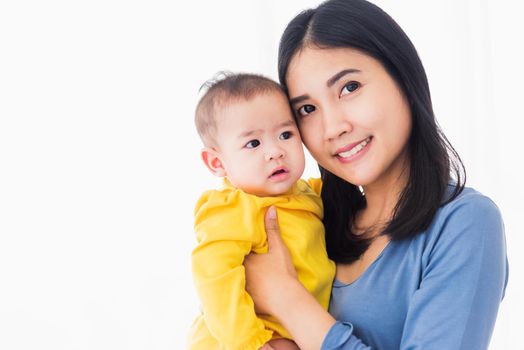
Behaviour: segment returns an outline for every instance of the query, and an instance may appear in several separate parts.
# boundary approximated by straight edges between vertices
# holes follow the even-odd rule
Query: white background
[[[190,276],[189,255],[194,243],[191,211],[199,193],[218,183],[199,161],[200,142],[193,127],[193,113],[200,85],[220,70],[257,72],[276,78],[276,56],[278,40],[286,23],[300,10],[319,3],[311,0],[275,1],[100,1],[3,1],[0,5],[0,349],[183,349],[185,335],[198,307]],[[437,119],[467,165],[469,185],[490,196],[500,207],[505,221],[511,277],[489,349],[524,349],[522,338],[524,282],[522,152],[523,51],[521,34],[524,30],[517,2],[494,0],[472,1],[463,0],[417,1],[376,1],[401,24],[416,46],[428,73]],[[316,176],[316,168],[310,157],[305,176]]]

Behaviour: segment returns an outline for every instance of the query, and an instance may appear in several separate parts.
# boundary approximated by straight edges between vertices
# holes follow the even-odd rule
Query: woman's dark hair
[[[413,45],[405,33],[392,18],[378,7],[364,0],[328,0],[316,8],[303,11],[289,23],[282,36],[279,49],[278,68],[280,82],[287,91],[286,76],[290,62],[297,52],[306,47],[323,49],[344,47],[357,49],[378,60],[400,87],[409,102],[412,118],[412,128],[408,143],[410,166],[408,183],[400,195],[391,220],[386,225],[382,233],[390,236],[393,241],[414,236],[427,229],[439,207],[455,198],[465,186],[465,170],[460,158],[439,127],[434,116],[428,82],[423,66]],[[325,211],[326,244],[329,257],[337,262],[348,263],[359,258],[370,244],[370,239],[363,239],[352,231],[356,214],[366,206],[366,199],[357,186],[349,183],[319,166],[323,183],[322,194]],[[451,181],[455,182],[452,187],[447,188]]]

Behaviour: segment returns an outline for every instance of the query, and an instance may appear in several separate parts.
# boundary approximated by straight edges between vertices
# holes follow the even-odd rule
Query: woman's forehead
[[[304,48],[298,52],[292,59],[289,66],[286,77],[286,84],[291,92],[304,84],[322,84],[329,87],[339,74],[350,72],[355,74],[359,73],[370,74],[378,70],[383,70],[381,63],[369,55],[359,50],[351,48],[330,48],[326,49],[314,48]]]

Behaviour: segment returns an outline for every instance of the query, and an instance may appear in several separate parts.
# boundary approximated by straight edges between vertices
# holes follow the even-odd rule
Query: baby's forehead
[[[263,90],[247,95],[229,95],[226,93],[222,96],[220,105],[225,108],[229,107],[233,107],[239,105],[252,104],[256,101],[262,100],[268,102],[284,101],[288,101],[287,95],[281,90],[276,88],[268,90]]]
[[[240,112],[247,120],[251,116],[262,114],[266,111],[276,112],[280,115],[287,117],[292,116],[291,111],[287,97],[282,91],[274,91],[261,93],[249,97],[237,96],[225,99],[220,103],[215,105],[215,119],[217,123],[226,119],[229,117],[233,117]]]
[[[216,116],[216,126],[218,134],[232,136],[232,134],[242,135],[250,132],[259,133],[264,131],[271,132],[284,127],[295,126],[295,121],[286,96],[270,95],[266,94],[247,100],[232,101],[228,106],[224,106]]]

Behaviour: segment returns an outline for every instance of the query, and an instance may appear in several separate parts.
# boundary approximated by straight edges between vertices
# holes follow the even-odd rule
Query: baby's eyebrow
[[[248,130],[243,132],[239,134],[238,138],[244,138],[252,135],[258,133],[262,132],[262,130],[258,129],[256,130]]]
[[[238,135],[238,138],[245,138],[251,136],[255,134],[259,134],[264,132],[264,130],[260,129],[256,129],[252,130],[248,130],[243,132]],[[275,128],[275,129],[279,129],[281,128],[295,125],[295,121],[291,119],[290,119],[278,124]]]
[[[295,121],[291,120],[288,120],[278,125],[277,128],[279,128],[295,125]]]

